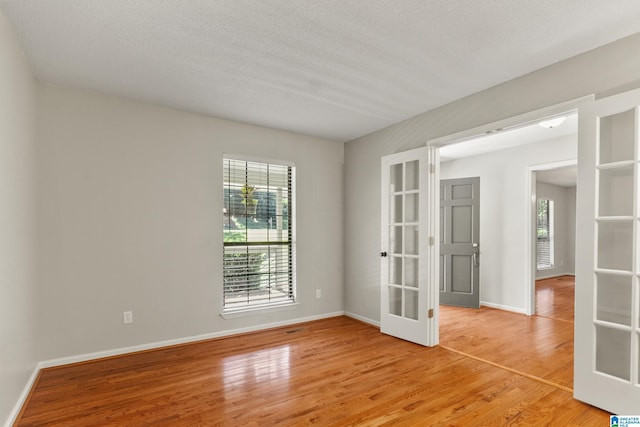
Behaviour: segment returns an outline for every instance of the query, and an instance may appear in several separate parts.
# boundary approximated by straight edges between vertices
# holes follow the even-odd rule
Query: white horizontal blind
[[[293,302],[295,298],[294,280],[293,221],[293,166],[257,162],[225,158],[223,188],[224,199],[223,302],[225,311]]]
[[[554,264],[554,247],[553,214],[553,200],[539,199],[537,201],[537,270],[552,268]]]

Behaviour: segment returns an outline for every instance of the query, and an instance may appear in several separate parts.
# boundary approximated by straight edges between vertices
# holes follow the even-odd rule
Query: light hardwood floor
[[[574,303],[574,286],[575,280],[573,276],[562,277],[536,281],[536,316],[530,316],[484,307],[478,310],[440,306],[440,345],[519,372],[569,390],[573,389],[574,327],[573,323]]]
[[[214,425],[224,426],[295,425],[342,426],[359,425],[417,425],[480,426],[523,425],[608,425],[608,414],[574,400],[569,391],[441,347],[427,348],[381,334],[378,329],[346,317],[336,317],[289,327],[146,352],[42,371],[18,425],[75,425],[181,426]],[[514,334],[508,347],[516,349],[529,344]],[[489,323],[503,319],[491,315],[475,322]],[[555,361],[550,357],[548,370],[555,371]],[[544,328],[532,324],[531,331]],[[542,331],[541,340],[550,335]]]
[[[560,277],[540,280],[536,281],[536,315],[566,321],[573,322],[574,318],[575,280],[575,276],[562,276]]]

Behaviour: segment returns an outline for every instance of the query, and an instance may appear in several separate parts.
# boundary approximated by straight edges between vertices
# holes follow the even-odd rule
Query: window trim
[[[297,309],[300,304],[297,300],[295,301],[289,301],[277,304],[277,303],[268,305],[249,307],[222,310],[219,316],[225,319],[230,319],[262,314],[276,312],[287,311]]]
[[[290,236],[291,263],[290,270],[292,299],[287,301],[250,305],[246,305],[238,307],[224,307],[224,284],[221,280],[222,294],[220,312],[220,316],[225,319],[229,319],[266,313],[271,312],[278,312],[296,309],[299,305],[297,291],[297,252],[296,248],[297,244],[296,222],[297,210],[297,173],[295,163],[285,160],[261,157],[223,153],[222,158],[222,173],[223,193],[225,180],[224,171],[224,164],[225,160],[236,160],[240,161],[285,166],[291,168],[291,178],[290,205],[291,213]],[[221,267],[222,275],[224,278],[224,257],[221,257]],[[223,226],[222,235],[222,252],[224,255],[224,228]]]

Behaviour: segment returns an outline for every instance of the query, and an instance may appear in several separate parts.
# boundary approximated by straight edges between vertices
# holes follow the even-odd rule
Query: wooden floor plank
[[[540,425],[606,425],[609,414],[572,399],[570,393],[438,347],[426,348],[382,334],[378,329],[346,317],[336,317],[296,326],[135,354],[82,364],[43,370],[18,426],[52,425],[211,426],[315,425],[330,426],[369,425],[457,425],[461,426]]]

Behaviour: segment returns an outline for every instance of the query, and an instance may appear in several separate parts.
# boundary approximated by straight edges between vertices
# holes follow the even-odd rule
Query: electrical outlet
[[[123,312],[123,323],[125,324],[129,324],[133,323],[133,315],[132,311],[127,311]]]
[[[316,299],[320,299],[322,296],[322,294],[321,289],[316,289]]]

